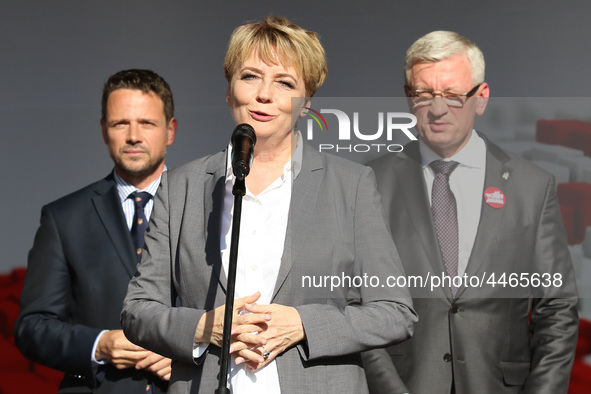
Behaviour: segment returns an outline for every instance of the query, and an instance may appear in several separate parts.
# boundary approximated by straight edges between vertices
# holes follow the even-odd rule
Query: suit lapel
[[[432,218],[430,200],[427,193],[419,151],[418,147],[418,143],[412,143],[405,146],[404,155],[400,155],[402,159],[394,168],[396,180],[400,185],[400,190],[403,190],[403,201],[392,200],[393,205],[404,204],[412,223],[420,243],[424,251],[431,266],[431,271],[435,274],[445,271],[442,257]],[[451,299],[451,293],[449,288],[442,287],[447,297]],[[392,206],[389,212],[398,212],[400,207]],[[408,231],[408,229],[402,229],[399,231]]]
[[[300,172],[293,183],[288,222],[281,264],[273,294],[273,300],[282,287],[292,267],[293,262],[297,261],[297,253],[305,247],[304,237],[308,232],[305,224],[314,223],[314,210],[324,173],[323,168],[324,167],[321,155],[310,146],[304,142],[303,150],[302,167]]]
[[[312,217],[323,175],[323,166],[321,155],[308,145],[304,143],[303,152],[302,168],[292,187],[292,193],[289,216],[281,264],[273,294],[274,299],[282,287],[291,269],[293,261],[297,261],[297,252],[305,246],[302,236],[307,233],[306,224],[313,222]],[[223,202],[225,194],[225,171],[226,157],[223,153],[220,158],[215,158],[208,163],[207,170],[207,178],[204,185],[204,223],[207,236],[206,246],[207,260],[213,267],[214,271],[218,277],[219,283],[225,294],[227,279],[222,265],[220,253],[221,217],[223,210]]]
[[[225,294],[227,281],[221,260],[220,249],[221,225],[223,210],[223,204],[225,195],[226,163],[226,152],[221,152],[208,162],[206,172],[206,177],[203,188],[203,201],[205,234],[207,234],[206,247],[206,260],[212,267],[218,278],[219,283]]]
[[[111,175],[104,179],[97,184],[94,190],[95,196],[92,197],[92,201],[99,217],[105,228],[118,254],[123,265],[131,278],[136,271],[136,259],[133,251],[134,249],[132,240],[126,224],[119,196],[117,192],[116,184]]]
[[[484,189],[482,192],[482,202],[481,215],[476,236],[468,264],[466,269],[466,273],[469,277],[477,274],[490,255],[489,249],[493,246],[505,213],[506,209],[502,208],[498,209],[493,208],[486,203],[484,199],[484,191],[489,187],[497,187],[504,193],[506,201],[511,199],[512,189],[512,176],[505,180],[502,175],[505,173],[511,174],[512,168],[508,165],[509,157],[499,148],[486,139],[483,135],[479,135],[485,140],[487,147],[486,170]],[[457,298],[462,295],[467,287],[463,287],[458,290]]]

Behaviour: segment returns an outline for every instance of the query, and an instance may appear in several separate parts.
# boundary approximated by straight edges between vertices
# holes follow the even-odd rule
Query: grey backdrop
[[[104,176],[111,170],[111,162],[101,137],[99,124],[101,87],[107,77],[120,69],[135,67],[154,69],[170,82],[175,98],[179,127],[176,142],[169,150],[167,162],[170,167],[223,148],[234,126],[225,103],[226,84],[222,64],[228,37],[236,26],[271,13],[283,15],[306,28],[319,32],[329,60],[329,78],[316,95],[326,97],[389,96],[402,94],[402,63],[406,48],[418,37],[432,30],[442,29],[458,31],[478,43],[487,59],[487,80],[494,96],[587,97],[590,89],[591,31],[589,20],[591,8],[588,1],[445,1],[441,0],[403,1],[220,1],[216,2],[123,0],[112,1],[0,0],[0,145],[2,192],[0,199],[0,273],[26,264],[26,257],[38,225],[41,206]]]

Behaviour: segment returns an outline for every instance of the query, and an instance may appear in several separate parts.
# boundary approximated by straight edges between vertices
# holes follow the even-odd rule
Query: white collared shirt
[[[128,198],[130,194],[136,191],[143,191],[148,192],[153,197],[155,196],[161,180],[161,175],[153,182],[144,189],[140,190],[138,189],[121,178],[115,170],[114,173],[114,178],[117,185],[117,189],[122,205],[123,210],[129,230],[131,231],[132,224],[135,213],[135,205],[132,199]],[[144,208],[144,212],[147,220],[149,221],[154,202],[152,197],[146,204]],[[166,171],[166,167],[165,165],[164,171]]]
[[[473,129],[467,144],[460,151],[450,158],[444,159],[438,155],[419,139],[419,146],[423,169],[423,173],[429,198],[431,202],[434,173],[429,164],[433,161],[438,160],[455,161],[460,163],[450,176],[450,187],[455,197],[457,206],[459,241],[458,264],[458,276],[464,275],[474,243],[480,219],[484,188],[486,161],[486,145],[484,141]]]
[[[240,239],[236,275],[235,299],[261,292],[261,296],[256,304],[271,304],[283,254],[287,228],[293,181],[300,173],[303,154],[302,139],[298,130],[297,135],[297,146],[290,161],[285,164],[283,174],[256,197],[247,188],[242,204],[242,213],[240,227]],[[279,377],[275,360],[253,374],[244,364],[236,365],[233,356],[230,368],[230,386],[233,394],[249,394],[280,393]],[[234,200],[232,190],[235,179],[231,166],[232,147],[228,146],[226,185],[223,211],[220,250],[222,262],[227,277],[228,272]]]

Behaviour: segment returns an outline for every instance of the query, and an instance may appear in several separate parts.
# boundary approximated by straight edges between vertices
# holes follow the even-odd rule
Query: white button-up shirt
[[[301,166],[303,149],[301,135],[297,131],[297,146],[290,161],[285,164],[283,174],[264,190],[256,196],[246,189],[246,194],[243,198],[240,228],[240,239],[237,262],[235,298],[241,298],[260,291],[261,295],[256,304],[271,304],[272,298],[282,259],[287,228],[293,181],[299,173]],[[245,364],[236,365],[233,356],[230,368],[230,386],[233,394],[247,394],[280,393],[279,378],[275,359],[261,370],[252,373]],[[227,276],[228,272],[234,200],[232,190],[235,179],[231,167],[232,146],[228,146],[226,183],[220,244],[222,263]]]
[[[429,148],[419,139],[419,146],[423,168],[423,173],[430,201],[432,197],[432,187],[435,174],[429,165],[434,160],[449,160],[459,162],[458,166],[450,175],[450,187],[455,197],[457,206],[459,246],[458,257],[458,275],[461,276],[465,273],[475,239],[480,219],[481,209],[483,199],[486,162],[486,145],[483,139],[473,130],[467,143],[460,151],[450,158],[443,159]]]

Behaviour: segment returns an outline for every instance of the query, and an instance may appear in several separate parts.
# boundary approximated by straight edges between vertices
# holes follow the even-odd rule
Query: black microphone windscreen
[[[233,152],[232,157],[232,166],[234,175],[239,179],[242,180],[248,175],[253,156],[253,149],[256,143],[256,135],[252,126],[248,124],[244,123],[239,125],[235,128],[231,138]]]

